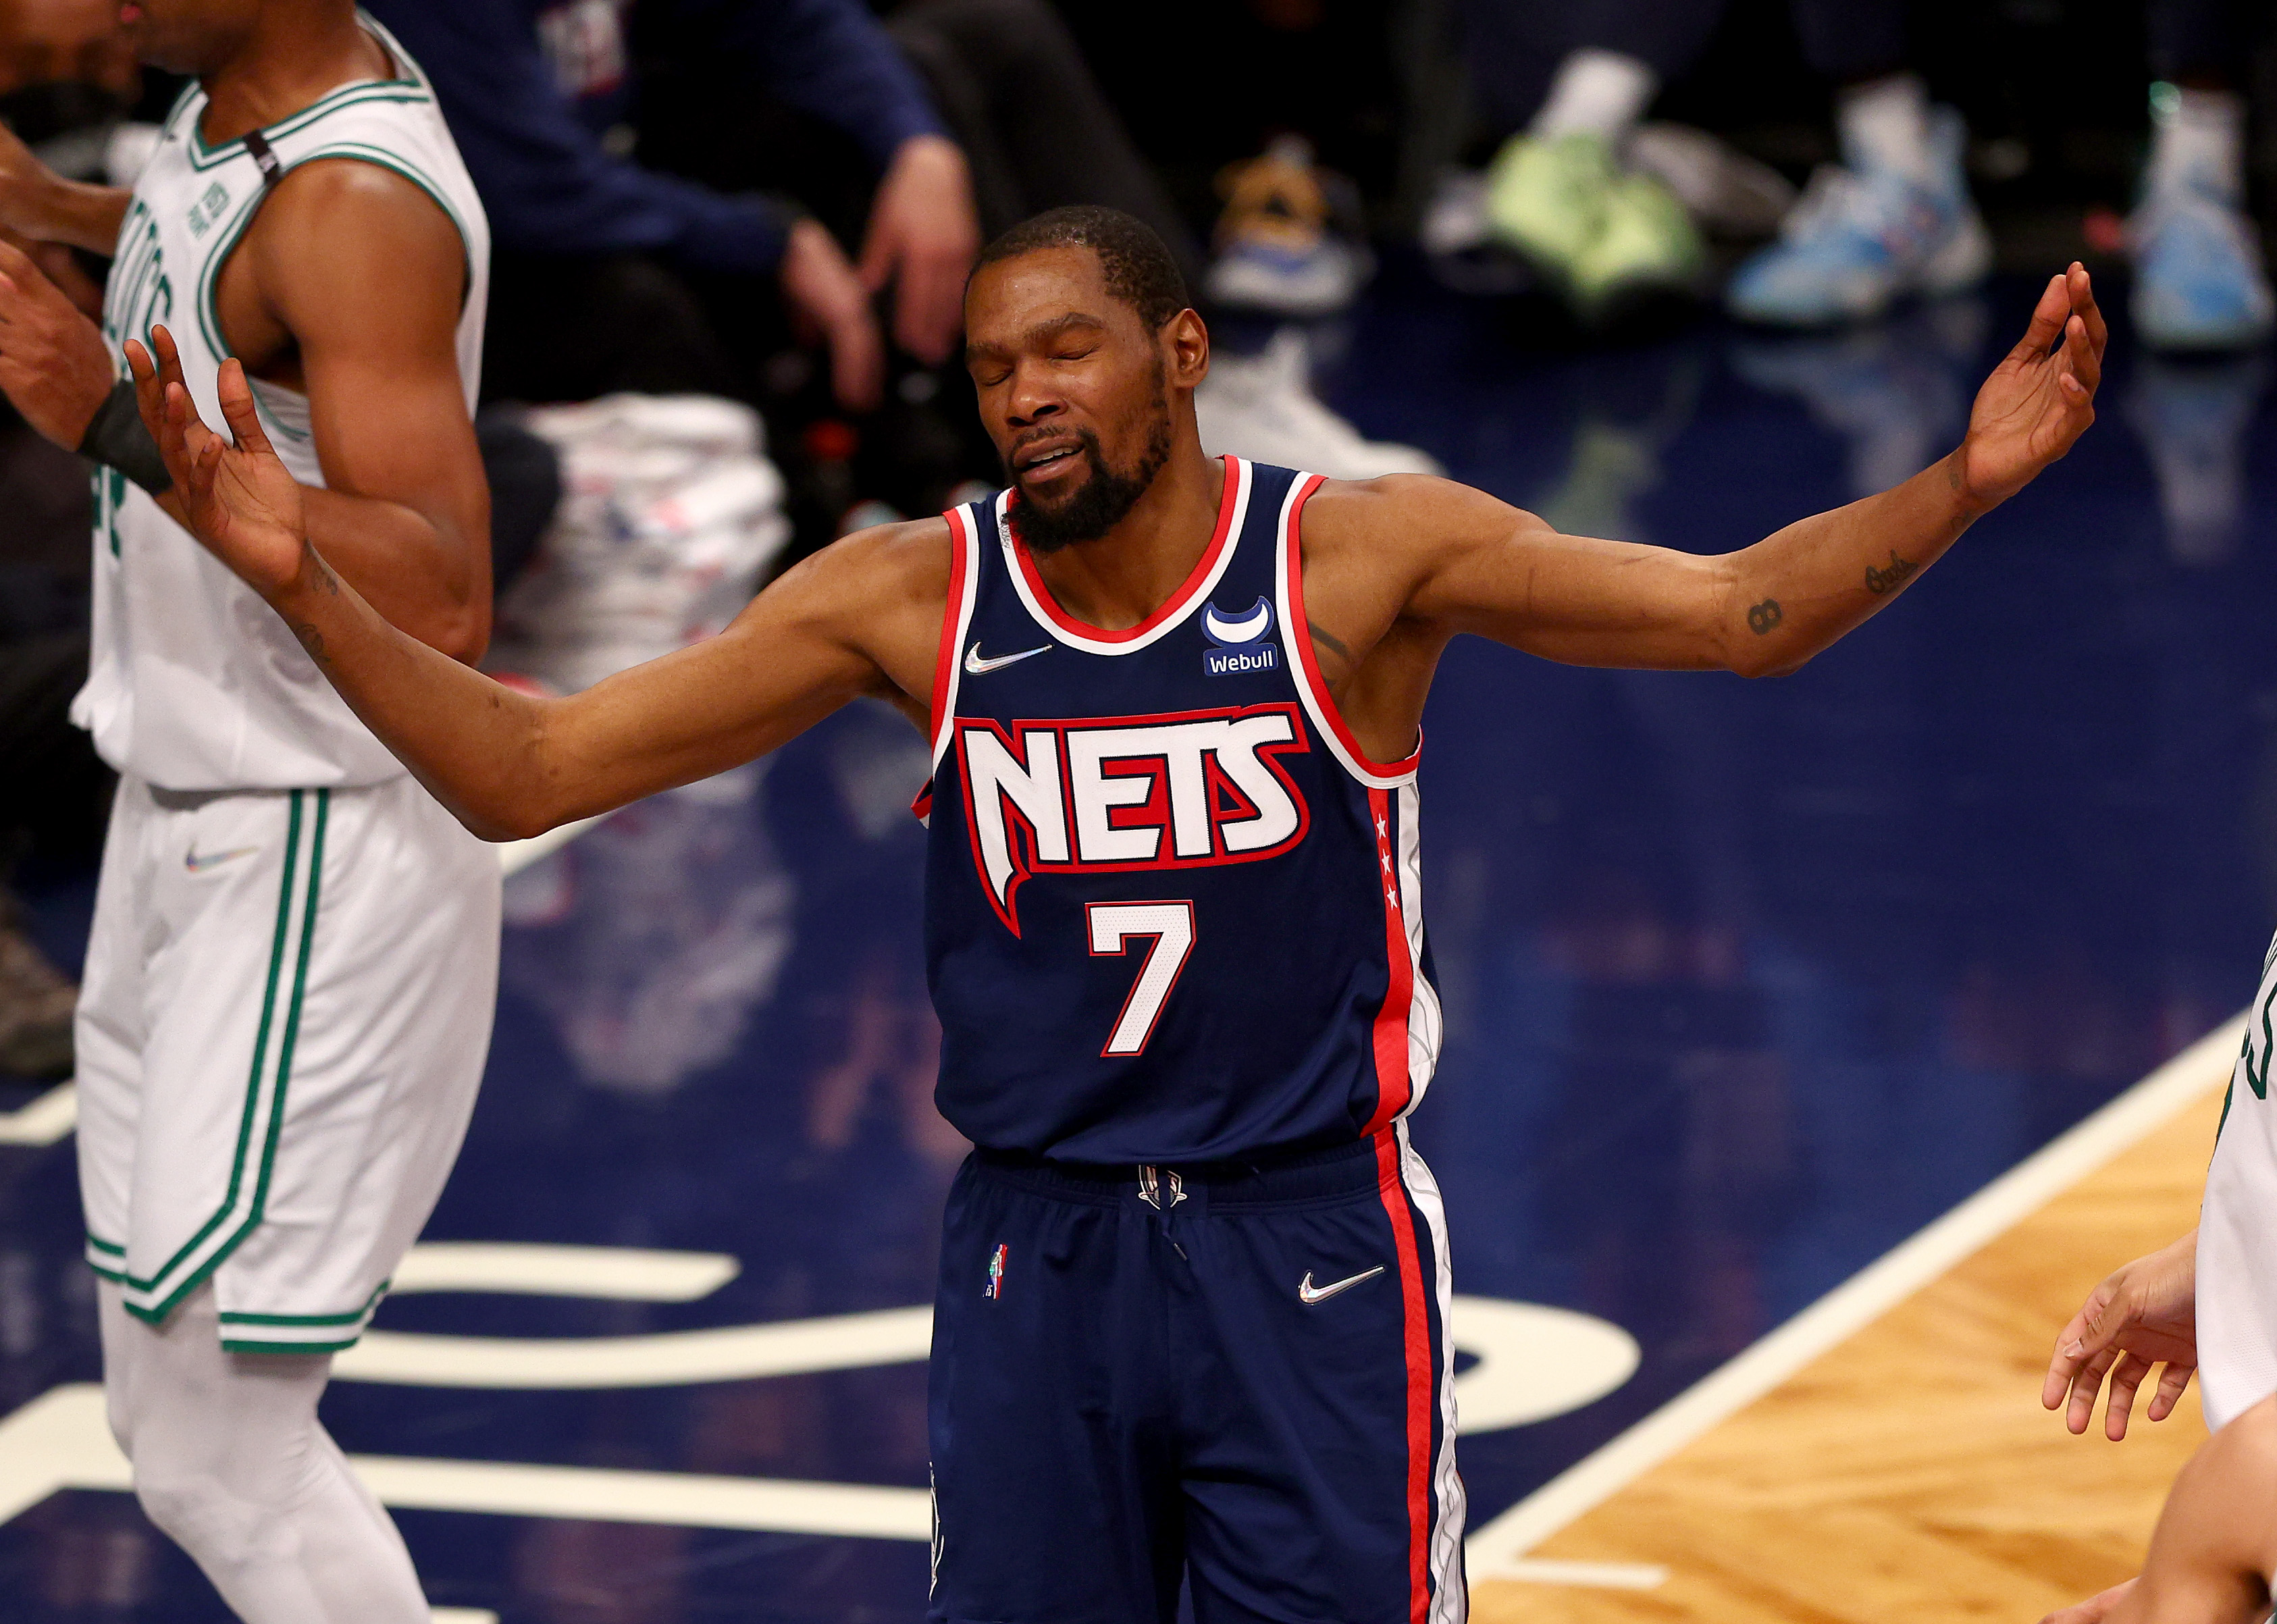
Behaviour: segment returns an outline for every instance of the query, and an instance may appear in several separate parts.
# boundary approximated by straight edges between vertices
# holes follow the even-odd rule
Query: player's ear
[[[1166,370],[1174,385],[1189,389],[1197,387],[1207,373],[1209,362],[1209,337],[1199,314],[1189,307],[1174,316],[1159,331],[1158,340],[1163,346]]]

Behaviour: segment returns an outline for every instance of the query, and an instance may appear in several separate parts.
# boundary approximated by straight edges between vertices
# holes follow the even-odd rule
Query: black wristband
[[[116,469],[155,497],[163,494],[174,485],[155,440],[142,419],[133,381],[120,380],[95,411],[79,448],[80,454]]]

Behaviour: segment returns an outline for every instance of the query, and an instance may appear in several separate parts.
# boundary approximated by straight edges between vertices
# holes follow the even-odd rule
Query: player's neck
[[[388,77],[396,68],[377,40],[359,25],[353,7],[340,5],[306,9],[265,8],[261,19],[222,65],[199,77],[209,103],[200,121],[200,136],[210,146],[223,144],[293,115],[345,83]]]
[[[1141,497],[1123,519],[1098,538],[1069,545],[1036,559],[1037,571],[1062,609],[1079,621],[1105,630],[1123,630],[1144,622],[1183,586],[1210,545],[1217,525],[1227,469],[1222,460],[1205,455],[1190,428]]]

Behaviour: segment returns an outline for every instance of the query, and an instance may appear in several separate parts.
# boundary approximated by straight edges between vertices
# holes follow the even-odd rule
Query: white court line
[[[1672,1400],[1487,1524],[1466,1542],[1467,1567],[1474,1578],[1529,1578],[1547,1564],[1526,1559],[1533,1548],[1954,1266],[2228,1079],[2247,1019],[2242,1013],[2186,1048],[2117,1098]]]
[[[66,1080],[12,1111],[0,1111],[0,1146],[47,1147],[72,1133],[76,1125],[76,1097],[73,1085]],[[510,877],[569,843],[612,814],[567,823],[531,839],[499,843],[496,849],[503,874]]]
[[[0,1112],[0,1145],[42,1147],[55,1143],[72,1132],[76,1123],[76,1100],[74,1085],[66,1080],[12,1111]]]
[[[570,842],[612,814],[605,814],[567,823],[528,839],[498,843],[497,850],[502,873],[508,878]]]
[[[431,1609],[433,1624],[499,1624],[499,1614],[488,1609],[438,1606]]]

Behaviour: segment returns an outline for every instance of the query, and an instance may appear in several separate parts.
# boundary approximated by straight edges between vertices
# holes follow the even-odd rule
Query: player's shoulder
[[[255,221],[255,237],[272,242],[323,244],[324,257],[333,257],[361,244],[370,253],[398,257],[427,243],[454,257],[464,253],[460,226],[433,191],[397,166],[355,155],[319,153],[293,165],[276,181]]]
[[[952,572],[955,545],[948,519],[937,515],[864,528],[849,533],[813,553],[784,574],[782,586],[854,615],[867,607],[911,601],[945,603]]]
[[[1442,546],[1506,537],[1531,516],[1476,488],[1438,476],[1403,473],[1361,480],[1325,480],[1306,502],[1302,522],[1306,556],[1347,547],[1364,548],[1373,553],[1425,553]]]

